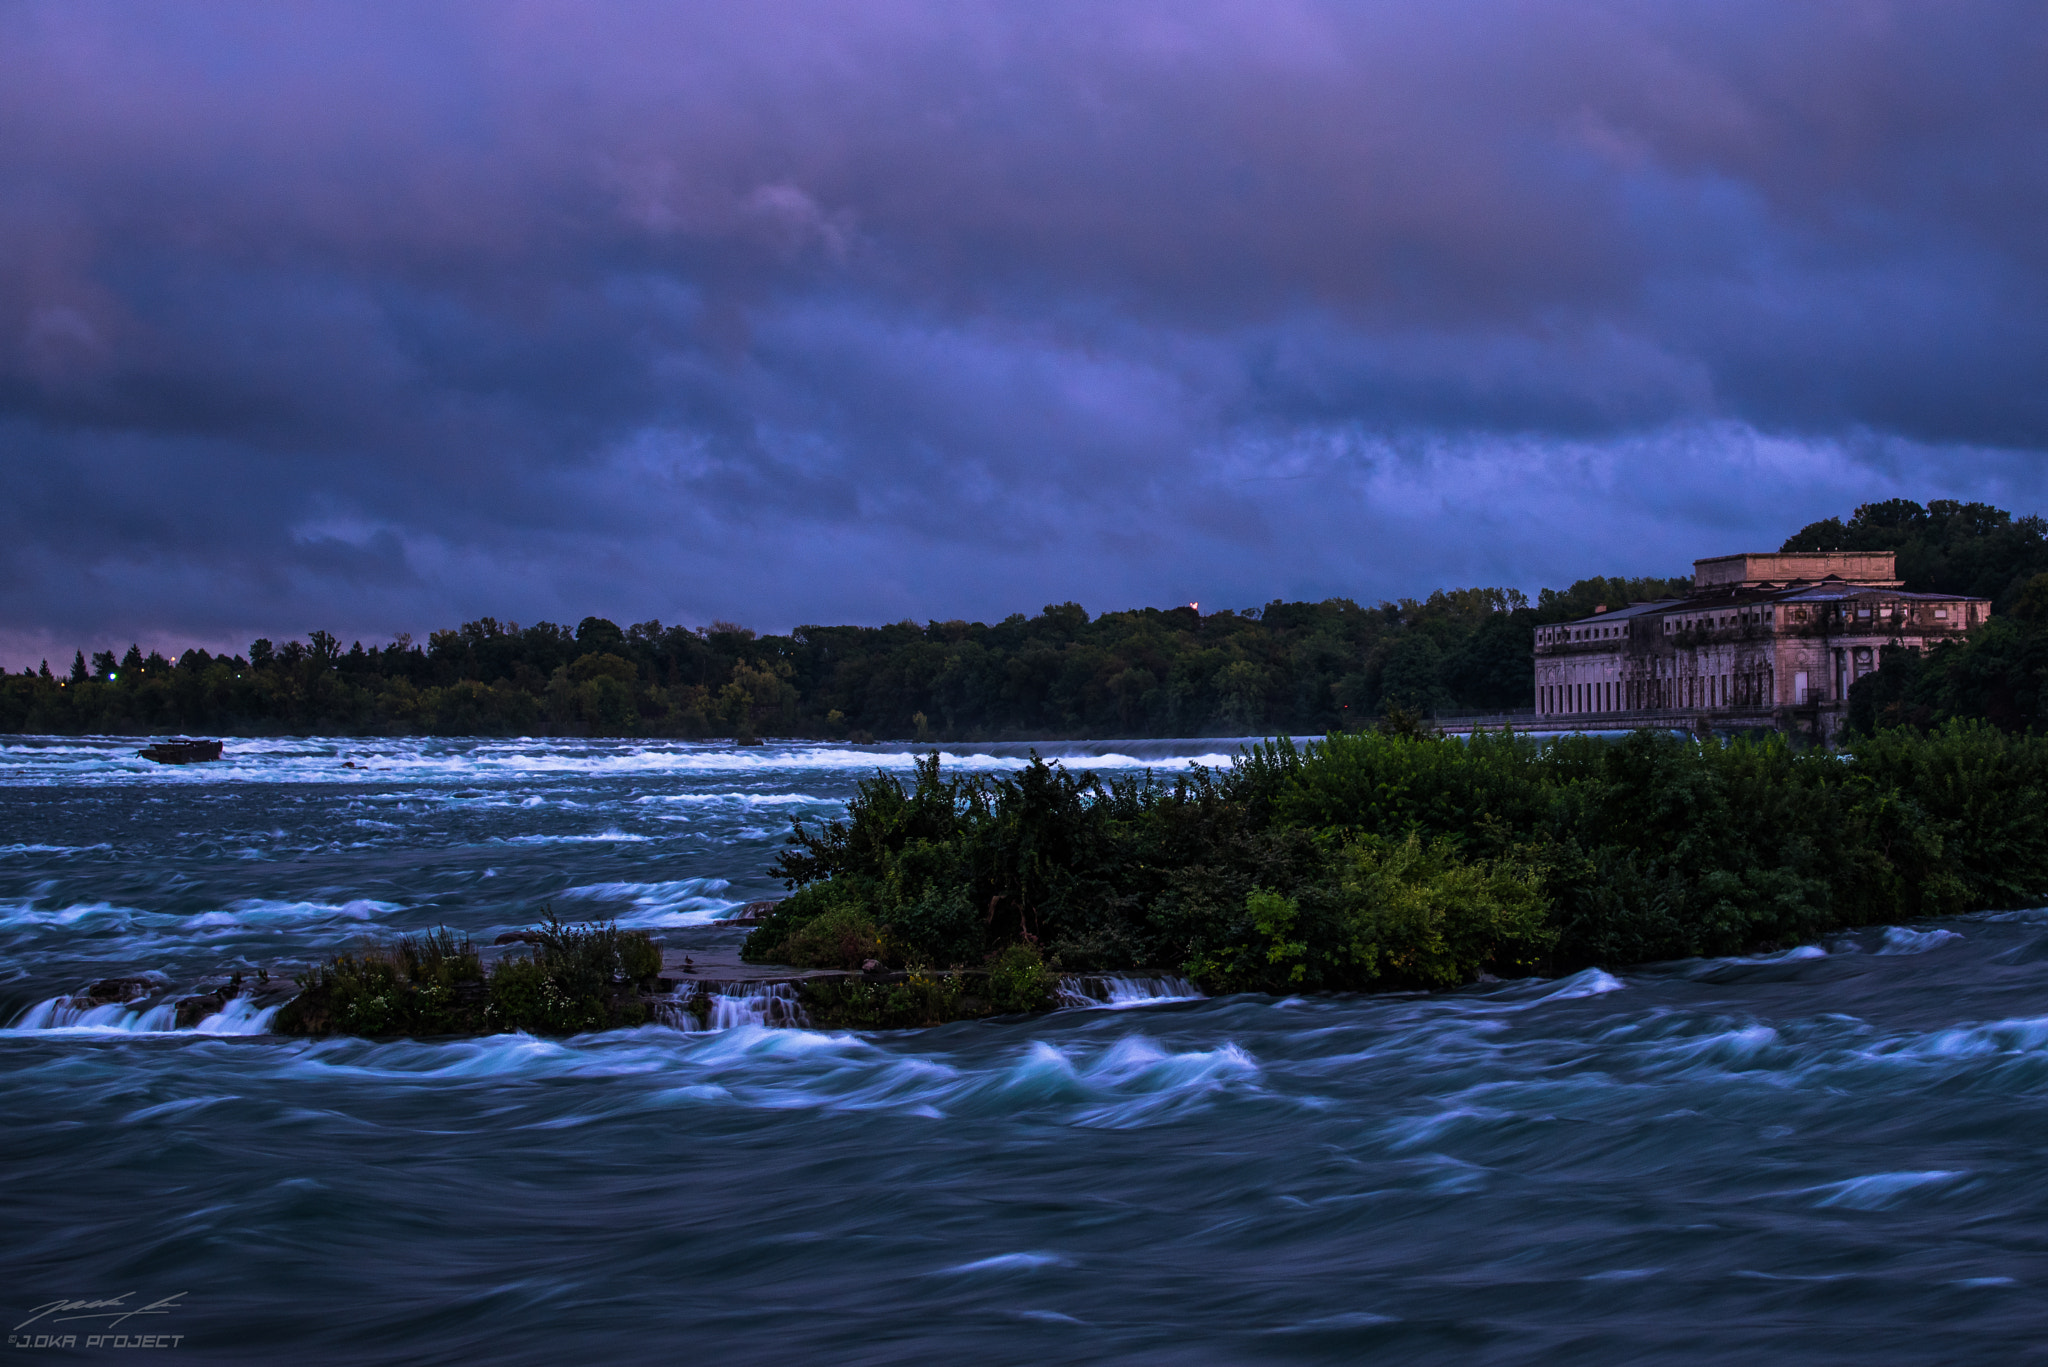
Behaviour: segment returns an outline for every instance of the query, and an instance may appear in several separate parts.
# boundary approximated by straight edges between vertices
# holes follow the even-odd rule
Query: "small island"
[[[313,968],[271,1026],[279,1034],[448,1035],[518,1030],[550,1035],[654,1023],[703,1029],[721,1000],[753,993],[787,1002],[780,1019],[828,1028],[902,1028],[1040,1009],[1087,998],[1073,984],[1089,976],[1172,972],[1205,994],[1441,990],[1487,980],[1787,948],[1846,927],[2039,904],[2048,897],[2048,740],[1961,721],[1925,734],[1901,728],[1852,741],[1845,754],[1802,749],[1773,732],[1722,740],[1643,731],[1620,737],[1444,736],[1399,713],[1374,731],[1260,745],[1223,770],[1108,781],[1035,758],[1015,775],[949,775],[934,755],[907,781],[882,773],[862,783],[843,820],[794,824],[773,870],[793,889],[787,900],[747,909],[752,928],[736,961],[665,956],[646,932],[546,920],[488,972],[475,946],[441,931]]]

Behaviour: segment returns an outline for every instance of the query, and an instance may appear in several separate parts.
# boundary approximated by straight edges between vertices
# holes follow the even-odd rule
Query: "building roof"
[[[1896,577],[1895,551],[1828,551],[1814,552],[1742,553],[1694,561],[1694,586],[1696,591],[1739,586],[1783,586],[1798,581],[1817,581],[1831,578],[1878,587],[1896,587],[1902,582]]]
[[[1689,600],[1669,599],[1629,604],[1622,608],[1599,613],[1578,619],[1542,624],[1546,626],[1574,626],[1610,623],[1660,612],[1674,610]]]
[[[1982,603],[1990,600],[1957,594],[1913,592],[1874,584],[1836,580],[1778,588],[1729,584],[1716,593],[1630,604],[1623,608],[1544,626],[1573,627],[1607,623],[1630,618],[1681,612],[1710,612],[1763,603],[1837,602],[1862,597],[1881,597],[1887,601],[1962,603]]]

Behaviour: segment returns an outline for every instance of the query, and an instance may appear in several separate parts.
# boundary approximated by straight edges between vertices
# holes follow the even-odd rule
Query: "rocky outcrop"
[[[216,740],[171,740],[156,743],[138,752],[141,757],[162,764],[182,764],[218,761],[222,756],[223,742]]]
[[[151,995],[160,989],[161,983],[149,977],[134,976],[103,979],[90,985],[82,993],[73,994],[70,999],[74,1004],[95,1006],[128,1003]]]

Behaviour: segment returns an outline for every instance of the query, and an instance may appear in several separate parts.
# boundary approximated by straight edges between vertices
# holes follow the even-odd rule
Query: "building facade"
[[[1692,591],[1682,599],[1636,604],[1535,631],[1536,710],[1542,722],[1567,726],[1673,725],[1760,726],[1807,730],[1829,740],[1840,730],[1850,685],[1875,668],[1887,645],[1918,649],[1963,636],[1990,618],[1987,599],[1902,592],[1891,552],[1739,554],[1696,561]]]

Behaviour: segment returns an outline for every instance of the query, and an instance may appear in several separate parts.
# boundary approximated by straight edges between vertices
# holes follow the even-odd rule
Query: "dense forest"
[[[369,647],[314,630],[303,640],[256,640],[244,655],[78,652],[67,669],[42,668],[0,678],[0,730],[33,733],[541,734],[962,740],[1313,733],[1355,728],[1395,708],[1431,714],[1528,708],[1532,693],[1531,632],[1536,626],[1685,591],[1687,578],[1589,578],[1530,600],[1516,589],[1468,588],[1364,606],[1345,598],[1198,614],[1192,606],[1090,614],[1072,602],[990,624],[956,621],[880,626],[806,626],[779,637],[720,622],[702,629],[586,618],[577,627],[480,619],[416,642],[408,637]],[[1864,726],[1978,716],[2011,730],[2040,724],[2048,645],[2048,524],[1980,504],[1886,502],[1804,528],[1784,549],[1896,549],[1908,588],[1972,593],[1994,600],[1995,621],[1968,644],[1925,658],[1895,659],[1858,686],[1855,715]]]

